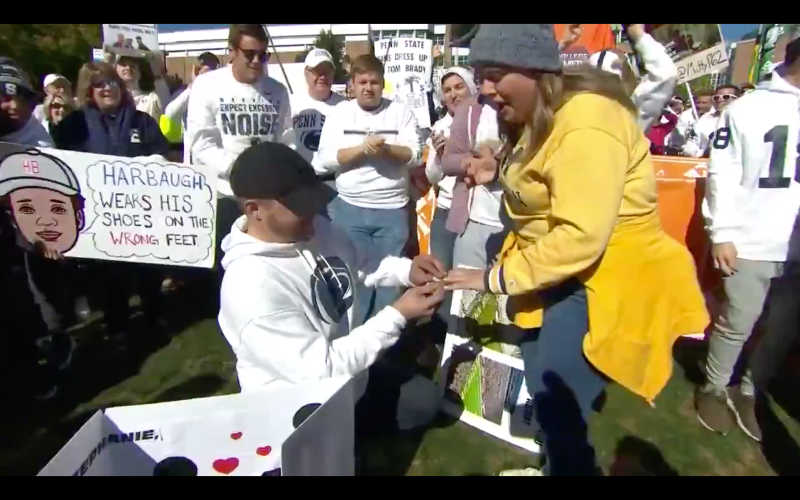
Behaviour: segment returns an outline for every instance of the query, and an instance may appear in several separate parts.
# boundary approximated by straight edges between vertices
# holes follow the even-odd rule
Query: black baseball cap
[[[298,215],[311,215],[319,212],[336,197],[337,193],[317,177],[313,168],[301,155],[284,144],[269,142],[263,142],[250,147],[240,154],[233,164],[229,180],[234,195],[239,198],[250,199],[279,199],[285,206]]]

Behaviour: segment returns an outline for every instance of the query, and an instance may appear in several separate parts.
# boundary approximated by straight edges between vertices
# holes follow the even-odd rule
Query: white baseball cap
[[[64,76],[59,74],[48,74],[44,79],[43,83],[43,87],[46,87],[54,83],[58,80],[62,79],[66,81],[68,83],[70,83],[68,79]]]
[[[306,67],[314,68],[323,63],[327,62],[334,66],[332,55],[327,50],[318,48],[313,48],[306,57],[305,62]]]
[[[51,189],[67,196],[73,196],[80,193],[80,187],[76,176],[69,166],[57,157],[43,153],[35,148],[23,152],[13,153],[5,157],[0,164],[0,196],[4,196],[18,189],[36,187]]]

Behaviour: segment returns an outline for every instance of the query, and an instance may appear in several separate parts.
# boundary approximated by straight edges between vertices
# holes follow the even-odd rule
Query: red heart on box
[[[256,451],[257,454],[262,456],[266,456],[270,453],[272,449],[271,446],[265,446],[263,447],[258,447]]]
[[[232,433],[230,436],[232,439],[237,440],[241,438],[243,434],[241,433],[243,432],[234,432],[236,433]]]
[[[213,462],[212,467],[218,472],[225,474],[229,474],[235,470],[238,466],[239,462],[238,458],[232,457],[225,459],[218,459]]]

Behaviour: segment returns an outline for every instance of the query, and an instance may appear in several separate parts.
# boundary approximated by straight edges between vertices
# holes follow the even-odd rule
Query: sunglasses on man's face
[[[738,96],[731,94],[723,94],[721,95],[717,95],[713,96],[713,100],[716,102],[732,100],[737,98]]]
[[[102,89],[108,86],[113,89],[113,88],[117,88],[120,86],[116,80],[108,79],[103,79],[92,82],[92,88],[97,89]]]
[[[51,104],[50,107],[50,109],[55,110],[63,109],[64,107],[63,105],[59,104]]]
[[[259,62],[263,63],[267,61],[270,56],[267,51],[259,51],[251,49],[247,49],[237,48],[243,54],[245,58],[248,62],[253,61],[257,57]]]

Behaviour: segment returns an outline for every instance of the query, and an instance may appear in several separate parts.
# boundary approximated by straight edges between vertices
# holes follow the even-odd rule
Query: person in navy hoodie
[[[165,160],[169,147],[156,121],[146,113],[136,110],[133,99],[111,64],[99,62],[92,62],[84,65],[79,72],[77,93],[80,109],[72,113],[54,128],[52,135],[57,148],[90,153],[130,157],[146,157],[156,155]],[[156,329],[159,325],[160,290],[163,267],[152,265],[114,262],[97,262],[95,266],[106,286],[105,301],[105,315],[110,339],[117,341],[127,340],[130,313],[128,309],[128,300],[134,287],[134,282],[138,282],[138,291],[149,329]]]

